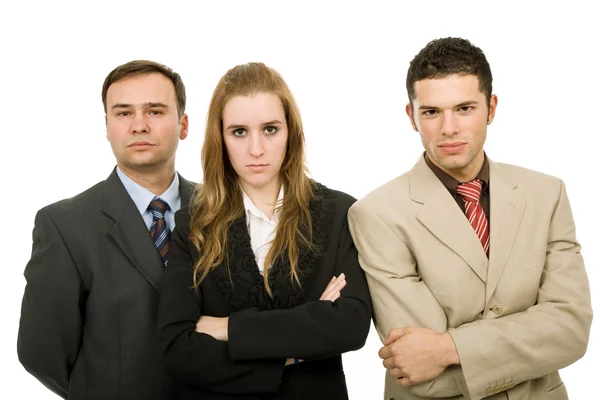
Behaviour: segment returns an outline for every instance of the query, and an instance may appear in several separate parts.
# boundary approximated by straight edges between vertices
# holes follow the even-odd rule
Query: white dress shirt
[[[252,201],[245,191],[242,189],[244,205],[245,208],[249,234],[251,239],[251,244],[260,273],[263,274],[265,259],[271,247],[272,242],[275,236],[276,227],[280,216],[280,211],[276,210],[272,219],[268,218]],[[283,185],[278,195],[277,205],[279,205],[283,198]]]

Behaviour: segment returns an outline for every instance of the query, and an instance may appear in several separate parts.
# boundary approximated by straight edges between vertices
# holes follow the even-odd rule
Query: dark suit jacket
[[[127,400],[164,400],[176,398],[177,386],[163,373],[156,341],[156,314],[160,298],[159,287],[164,269],[161,259],[139,212],[114,170],[107,180],[70,199],[63,200],[42,209],[37,213],[33,235],[32,256],[24,272],[27,282],[23,299],[18,341],[18,355],[23,366],[46,386],[61,397],[70,399]],[[182,206],[187,206],[193,188],[192,184],[179,176]]]
[[[159,341],[167,371],[174,379],[182,382],[181,399],[221,400],[226,399],[348,399],[341,359],[341,353],[362,348],[370,328],[371,304],[366,280],[358,262],[357,253],[348,228],[347,211],[356,200],[346,194],[317,185],[318,199],[310,203],[313,228],[313,240],[321,250],[317,253],[303,249],[299,256],[301,290],[291,283],[288,257],[281,257],[274,265],[269,279],[274,298],[268,298],[252,249],[245,216],[235,221],[229,230],[229,271],[224,264],[210,272],[197,291],[193,287],[192,266],[199,257],[189,239],[189,211],[182,210],[177,213],[169,264],[165,274],[158,319]],[[195,332],[195,324],[202,315],[221,317],[229,316],[228,342],[219,341],[208,335]],[[346,273],[347,285],[336,303],[318,300],[333,276]],[[283,367],[288,356],[307,360],[297,365]]]

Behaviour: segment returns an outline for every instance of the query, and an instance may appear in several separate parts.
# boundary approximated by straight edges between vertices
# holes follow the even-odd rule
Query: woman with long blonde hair
[[[205,139],[202,151],[203,183],[199,185],[191,205],[176,214],[176,228],[172,235],[169,264],[165,271],[158,319],[160,344],[166,371],[181,384],[181,399],[348,399],[341,357],[341,353],[359,349],[364,345],[370,327],[371,305],[368,289],[348,227],[347,212],[356,199],[344,193],[330,189],[310,179],[306,170],[304,135],[299,110],[287,85],[277,72],[261,63],[249,63],[234,67],[221,78],[213,94],[208,113]]]

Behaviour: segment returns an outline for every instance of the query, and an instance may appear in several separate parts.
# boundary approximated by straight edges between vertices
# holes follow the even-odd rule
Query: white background
[[[23,370],[16,357],[16,342],[21,298],[25,282],[22,274],[31,252],[31,233],[36,210],[49,203],[75,195],[108,176],[115,163],[106,137],[100,89],[106,74],[116,66],[133,59],[151,59],[169,65],[181,74],[188,90],[189,138],[180,144],[177,168],[186,178],[197,181],[201,179],[200,156],[207,105],[217,81],[231,66],[250,61],[262,61],[278,70],[292,88],[303,116],[308,147],[308,159],[313,177],[324,184],[359,197],[412,167],[422,150],[418,135],[413,131],[403,109],[407,100],[404,82],[409,61],[431,39],[449,36],[464,36],[483,49],[491,65],[499,103],[495,122],[490,126],[486,150],[491,159],[516,164],[558,176],[566,182],[594,295],[600,287],[598,237],[593,228],[599,224],[598,202],[592,194],[598,187],[599,108],[598,104],[600,68],[597,63],[600,33],[596,14],[586,2],[489,2],[359,2],[310,1],[181,2],[177,1],[109,2],[3,2],[0,8],[0,114],[2,190],[0,198],[3,222],[1,241],[3,249],[1,302],[3,319],[0,361],[2,398],[57,398]],[[373,328],[364,349],[344,356],[350,399],[382,399],[384,370],[377,356],[380,343]],[[596,320],[586,357],[561,372],[573,400],[595,399],[600,340]],[[594,296],[595,310],[600,306],[599,296]]]

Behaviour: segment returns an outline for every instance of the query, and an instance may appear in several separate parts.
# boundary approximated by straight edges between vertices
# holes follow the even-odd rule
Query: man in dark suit
[[[188,118],[185,112],[185,88],[180,76],[168,67],[151,61],[132,61],[113,70],[105,79],[102,95],[106,117],[107,136],[118,164],[108,178],[75,197],[57,202],[40,210],[35,219],[32,255],[24,273],[27,283],[23,299],[18,340],[18,356],[24,367],[53,392],[66,399],[93,399],[164,400],[177,398],[177,387],[162,371],[156,341],[156,318],[162,274],[167,264],[175,210],[188,206],[193,186],[175,172],[175,156],[178,143],[187,137]]]

